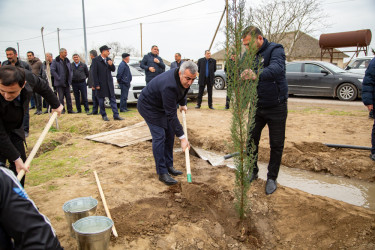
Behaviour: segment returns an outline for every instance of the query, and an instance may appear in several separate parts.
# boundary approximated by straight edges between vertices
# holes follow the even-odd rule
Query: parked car
[[[136,103],[140,94],[142,90],[146,85],[145,77],[144,73],[143,73],[133,66],[132,67],[129,61],[129,65],[131,72],[132,76],[132,80],[128,95],[127,103]],[[118,66],[121,61],[115,61],[116,71],[112,73],[115,91],[116,103],[120,103],[121,90],[116,78]],[[192,100],[197,100],[199,92],[198,77],[190,87],[187,97]],[[88,88],[88,101],[92,103],[92,92],[90,88]],[[108,109],[110,106],[109,98],[105,98],[104,104]],[[206,88],[204,94],[205,95],[207,93]],[[170,69],[169,65],[167,69]]]
[[[352,59],[348,65],[346,66],[345,70],[349,72],[355,73],[359,73],[364,75],[367,68],[370,62],[373,58],[372,56],[367,56],[363,57],[359,57]]]
[[[129,91],[128,98],[128,103],[136,103],[140,94],[142,90],[146,85],[145,78],[145,76],[135,68],[131,66],[129,66],[132,76],[132,80]],[[116,78],[117,70],[119,62],[115,62],[116,70],[115,72],[112,72],[113,81],[114,83],[116,102],[120,103],[121,90]],[[88,101],[92,103],[92,92],[90,88],[88,86]],[[109,99],[105,97],[105,107],[110,107]]]
[[[360,97],[363,79],[363,75],[348,72],[328,62],[316,61],[300,61],[296,62],[290,62],[286,64],[286,76],[290,95],[323,96],[328,96],[337,97],[341,100],[346,101],[352,101],[359,97]]]
[[[226,75],[224,70],[217,70],[215,73],[214,88],[218,90],[220,90],[224,89],[227,85],[227,80]]]

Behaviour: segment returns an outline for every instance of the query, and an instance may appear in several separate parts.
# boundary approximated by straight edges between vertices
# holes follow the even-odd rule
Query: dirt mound
[[[293,147],[285,147],[283,157],[282,164],[290,167],[303,169],[318,172],[329,173],[336,176],[342,176],[364,180],[371,182],[375,182],[375,168],[373,168],[373,162],[369,158],[369,151],[365,150],[360,150],[341,148],[334,148],[328,147],[321,143],[315,143],[303,142],[301,143],[292,143]],[[269,153],[263,148],[261,151],[261,160],[267,161]]]
[[[131,204],[124,204],[112,210],[113,218],[115,222],[119,235],[125,235],[132,240],[143,235],[150,237],[152,242],[156,245],[161,234],[169,234],[174,226],[190,224],[203,224],[205,232],[211,245],[221,248],[226,248],[228,244],[228,237],[235,241],[239,241],[248,248],[259,247],[260,237],[250,219],[241,223],[238,218],[233,206],[233,198],[228,191],[218,191],[207,185],[202,183],[195,182],[193,183],[182,183],[170,188],[162,193],[161,197],[144,199]],[[187,242],[182,247],[189,247],[192,242]],[[153,237],[158,234],[159,237]]]

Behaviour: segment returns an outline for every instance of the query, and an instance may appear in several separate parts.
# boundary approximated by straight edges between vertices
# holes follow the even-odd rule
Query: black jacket
[[[0,95],[0,153],[11,161],[15,160],[21,155],[16,148],[15,148],[10,139],[10,134],[14,134],[25,140],[23,126],[23,118],[25,113],[28,109],[29,102],[33,92],[34,91],[42,96],[51,106],[54,110],[59,107],[60,103],[57,97],[53,92],[46,81],[34,75],[31,71],[25,70],[26,80],[26,86],[21,90],[20,97],[20,101],[16,99],[12,101],[6,101],[2,95]]]
[[[48,218],[39,212],[35,204],[29,197],[18,181],[15,175],[8,169],[0,167],[0,249],[4,249],[47,250],[58,250],[63,249],[60,244]],[[10,238],[14,239],[14,248],[12,245]]]
[[[60,57],[61,56],[57,56],[53,61],[51,65],[51,74],[54,78],[54,83],[55,87],[69,87],[70,84],[71,86],[72,80],[72,71],[70,62],[68,58],[66,58],[63,62]],[[68,70],[68,78],[66,78],[65,68],[64,65],[64,61]]]
[[[273,43],[264,38],[264,42],[262,46],[258,51],[256,55],[256,60],[261,63],[262,71],[260,75],[257,89],[258,97],[258,101],[257,105],[260,107],[272,107],[277,105],[286,101],[288,97],[288,87],[286,79],[285,68],[285,54],[283,46],[280,44]]]
[[[157,55],[155,55],[150,52],[146,55],[143,58],[141,62],[140,67],[145,70],[146,77],[145,78],[147,83],[151,81],[153,78],[162,73],[165,71],[165,65],[162,59],[162,58]],[[149,71],[149,67],[153,67],[155,68],[155,72],[153,72]],[[159,64],[154,62],[155,57],[156,58],[161,62]]]
[[[29,64],[23,61],[19,60],[19,58],[16,59],[18,59],[15,65],[17,67],[23,68],[28,70],[31,71],[31,68]],[[12,64],[8,61],[10,60],[7,60],[2,63],[3,66],[7,65],[11,65]]]
[[[176,106],[177,104],[186,105],[186,95],[190,89],[185,89],[181,84],[178,73],[179,68],[172,70],[170,70],[152,79],[142,91],[137,103],[137,107],[139,112],[146,121],[147,122],[155,125],[167,129],[168,123],[170,124],[174,131],[176,136],[180,137],[184,134],[183,129],[178,119]]]
[[[106,62],[103,59],[100,54],[92,60],[92,63],[90,68],[90,72],[92,75],[95,88],[96,87],[100,86],[100,88],[97,92],[97,96],[100,97],[110,97],[115,95],[114,93],[114,89],[113,78],[111,72],[115,72],[115,66],[113,63],[111,66]],[[106,61],[111,60],[107,58],[106,58]]]
[[[74,61],[73,63],[72,61],[71,66],[73,72],[72,81],[73,85],[75,83],[80,83],[85,82],[89,75],[89,71],[88,70],[87,65],[81,62],[79,62],[78,67],[76,65]]]
[[[197,67],[198,65],[199,79],[198,84],[200,85],[204,85],[204,82],[206,74],[206,58],[201,58],[198,60]],[[212,58],[211,57],[208,61],[209,75],[209,80],[212,85],[214,82],[215,75],[214,74],[216,70],[216,60]]]

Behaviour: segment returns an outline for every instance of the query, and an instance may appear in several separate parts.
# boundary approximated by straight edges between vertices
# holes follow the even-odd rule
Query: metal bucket
[[[75,232],[79,250],[103,250],[108,249],[110,241],[111,230],[113,225],[113,221],[107,217],[101,216],[89,216],[91,217],[86,217],[79,220],[73,223],[72,227]]]
[[[95,215],[98,202],[97,200],[91,197],[80,197],[82,198],[77,198],[69,201],[64,204],[63,208],[67,222],[69,227],[70,233],[73,238],[75,237],[75,233],[72,227],[72,224],[78,220],[82,218],[87,217],[93,215]]]

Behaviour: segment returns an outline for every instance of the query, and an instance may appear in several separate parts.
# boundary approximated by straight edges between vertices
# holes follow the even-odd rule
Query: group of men
[[[198,60],[198,65],[190,61],[183,62],[179,53],[175,55],[176,61],[172,63],[170,70],[153,78],[150,77],[147,85],[142,91],[138,101],[138,111],[145,120],[150,130],[152,137],[152,147],[156,168],[156,172],[160,181],[168,185],[173,185],[178,182],[172,177],[183,173],[173,167],[173,154],[174,136],[179,137],[183,152],[190,147],[177,116],[177,104],[181,112],[187,110],[186,94],[199,72],[199,95],[196,107],[198,110],[201,106],[203,93],[206,85],[208,94],[208,107],[214,110],[212,102],[212,88],[214,81],[214,73],[216,69],[216,61],[212,59],[210,51],[206,49],[205,57]],[[240,75],[245,79],[258,79],[258,96],[257,109],[255,117],[255,125],[249,133],[249,149],[254,143],[256,156],[254,170],[250,174],[250,182],[255,181],[258,177],[257,155],[259,142],[263,128],[268,125],[270,136],[270,158],[266,185],[265,190],[266,194],[272,194],[277,188],[276,178],[277,179],[284,146],[287,109],[288,87],[285,74],[285,53],[282,45],[273,43],[264,38],[260,30],[252,25],[244,30],[242,38],[243,44],[248,50],[256,49],[256,60],[262,61],[262,70],[260,74],[257,73],[259,69],[245,69]],[[154,74],[162,62],[157,58],[158,52],[157,47],[144,61],[150,63],[148,67],[142,66],[146,71],[146,79],[148,70]]]

